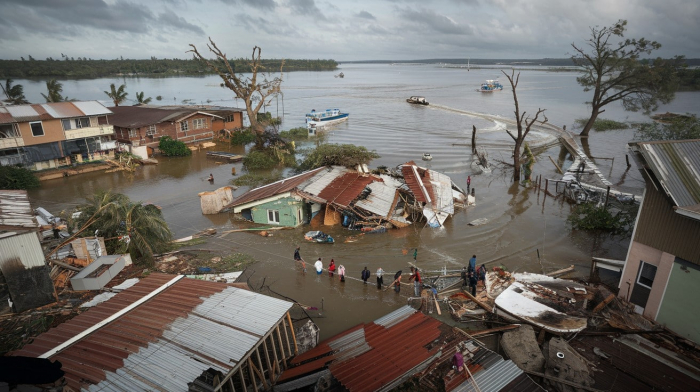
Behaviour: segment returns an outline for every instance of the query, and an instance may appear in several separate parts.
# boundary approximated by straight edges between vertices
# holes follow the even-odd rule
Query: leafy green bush
[[[612,120],[598,118],[594,121],[593,130],[598,131],[605,131],[621,129],[625,129],[629,128],[629,125],[625,123]],[[580,118],[575,120],[575,127],[582,128],[589,120],[585,118]]]
[[[375,151],[369,151],[364,147],[351,144],[322,144],[315,149],[308,152],[298,168],[301,171],[307,171],[324,166],[337,165],[351,168],[361,164],[367,164],[373,160],[380,157]]]
[[[267,151],[252,151],[246,155],[243,160],[243,165],[246,170],[255,170],[270,169],[275,167],[279,165],[280,161],[275,155],[271,154]]]
[[[251,143],[255,141],[257,136],[255,132],[251,128],[247,128],[242,130],[234,131],[231,136],[230,143],[232,145],[246,145]]]
[[[638,205],[634,204],[625,204],[615,207],[608,206],[608,208],[598,206],[593,203],[583,203],[575,206],[571,214],[567,219],[573,228],[581,230],[609,232],[613,234],[630,235],[637,215]]]
[[[41,186],[39,179],[33,172],[25,168],[18,166],[0,166],[0,189],[13,190],[25,190],[37,188]]]
[[[280,137],[287,139],[295,140],[308,139],[309,130],[305,127],[296,127],[298,128],[293,128],[287,131],[283,131],[279,132]]]
[[[160,140],[159,144],[159,148],[162,154],[166,156],[187,156],[191,155],[191,151],[183,142],[173,139],[169,136],[163,136]]]
[[[683,116],[681,115],[673,117],[668,123],[651,123],[641,124],[635,135],[637,139],[645,141],[664,140],[677,140],[700,139],[700,121],[697,116],[690,114]]]
[[[271,113],[269,112],[266,112],[262,113],[257,113],[257,121],[265,125],[280,125],[282,120],[278,117],[273,118]]]

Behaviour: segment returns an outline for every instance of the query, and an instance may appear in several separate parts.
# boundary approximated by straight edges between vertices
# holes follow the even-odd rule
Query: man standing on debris
[[[486,291],[486,268],[484,264],[483,264],[479,267],[478,272],[478,280],[481,281],[482,281],[484,291],[485,289]]]
[[[323,270],[323,265],[321,257],[319,257],[317,261],[316,261],[314,265],[316,269],[318,275],[322,274]]]
[[[361,277],[365,285],[366,283],[367,285],[367,280],[368,280],[370,276],[370,272],[367,268],[366,265],[362,271],[361,276]]]
[[[471,291],[472,296],[476,296],[476,287],[478,283],[477,277],[475,271],[470,271],[469,274],[469,284]]]
[[[419,297],[420,295],[421,286],[422,280],[418,270],[418,268],[410,267],[412,273],[409,278],[409,281],[414,281],[414,291],[415,297]]]
[[[468,272],[476,272],[476,255],[473,255],[471,259],[469,261],[469,265]]]
[[[462,271],[461,272],[461,278],[463,282],[462,286],[465,287],[468,285],[467,268],[468,267],[463,267]]]
[[[377,288],[381,290],[382,289],[383,281],[383,274],[384,272],[382,268],[381,267],[377,269],[376,274]]]
[[[55,221],[52,223],[52,227],[53,235],[54,239],[59,239],[59,234],[60,230],[59,230],[56,222]]]

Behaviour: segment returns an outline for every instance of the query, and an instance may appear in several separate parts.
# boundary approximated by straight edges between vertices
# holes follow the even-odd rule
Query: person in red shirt
[[[334,276],[334,273],[336,269],[336,267],[333,259],[331,259],[328,269],[329,273],[329,276],[332,277]]]
[[[411,271],[412,273],[410,277],[409,276],[409,281],[414,281],[414,293],[416,297],[420,296],[422,280],[419,272],[418,268],[411,267]]]

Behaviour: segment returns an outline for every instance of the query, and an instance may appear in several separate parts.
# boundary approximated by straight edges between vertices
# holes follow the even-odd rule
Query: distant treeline
[[[497,65],[516,66],[520,67],[525,66],[574,66],[572,58],[553,58],[531,59],[493,59],[463,58],[461,59],[431,59],[409,60],[375,60],[353,61],[345,61],[342,63],[366,63],[389,64],[437,64],[441,63],[448,64],[461,64],[465,65],[468,63],[471,65]],[[700,58],[695,59],[685,59],[685,63],[690,67],[696,67],[700,66]]]
[[[158,59],[154,58],[141,60],[131,59],[98,60],[67,57],[61,60],[49,58],[45,60],[37,60],[30,57],[26,59],[16,60],[0,60],[0,79],[11,78],[51,77],[56,78],[94,78],[120,75],[165,76],[203,74],[208,74],[212,73],[203,62],[193,59]],[[317,71],[336,70],[338,63],[333,60],[290,60],[284,59],[284,72],[305,70],[310,71]],[[278,59],[261,60],[266,72],[279,72],[282,60]],[[248,60],[243,59],[231,60],[236,72],[249,72]]]

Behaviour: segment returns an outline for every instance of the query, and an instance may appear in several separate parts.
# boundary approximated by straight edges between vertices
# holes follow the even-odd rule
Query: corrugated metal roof
[[[114,113],[110,118],[110,124],[123,128],[138,128],[157,124],[163,122],[166,118],[170,118],[174,116],[179,116],[186,111],[180,110],[169,110],[138,106],[118,106],[108,108]]]
[[[79,117],[85,115],[77,106],[70,102],[58,102],[52,103],[39,104],[45,111],[49,115],[53,118],[62,118]]]
[[[9,237],[0,237],[0,269],[3,269],[7,264],[17,260],[27,269],[37,267],[42,267],[46,265],[42,248],[37,235],[35,232],[28,232],[19,234]]]
[[[429,198],[432,194],[430,181],[426,177],[427,171],[424,169],[417,166],[411,161],[401,166],[401,170],[408,187],[418,202],[426,203],[430,201]]]
[[[7,106],[0,109],[0,123],[4,123],[23,122],[88,116],[112,114],[113,113],[97,101],[72,101],[70,102],[60,102],[39,104],[17,105]]]
[[[289,192],[319,172],[326,169],[324,166],[313,170],[266,185],[253,189],[236,198],[229,204],[222,209],[225,210],[251,202],[260,200],[277,195]]]
[[[292,303],[219,283],[183,278],[144,303],[51,357],[62,362],[69,388],[92,390],[147,390],[188,391],[187,382],[191,382],[210,366],[227,374],[285,316]],[[39,356],[76,336],[87,329],[148,295],[172,279],[172,275],[152,274],[140,282],[103,303],[37,337],[34,341],[12,355]]]
[[[325,170],[319,172],[313,177],[309,179],[299,186],[300,190],[307,193],[318,196],[333,180],[349,171],[347,168],[340,166],[327,167]]]
[[[97,101],[75,101],[70,103],[74,105],[83,113],[88,116],[92,116],[105,115],[112,114],[113,112]]]
[[[38,224],[34,216],[28,196],[26,191],[22,190],[0,190],[0,230],[17,230],[38,229]]]
[[[450,177],[444,174],[431,170],[427,170],[426,175],[426,179],[430,182],[431,186],[430,188],[433,207],[438,211],[452,215],[454,214],[454,202]]]
[[[380,182],[374,182],[368,185],[368,186],[372,191],[366,199],[357,201],[355,205],[379,216],[386,217],[388,218],[392,211],[398,190],[394,187],[388,186]]]
[[[378,177],[363,175],[357,172],[348,172],[336,178],[326,187],[319,193],[319,197],[324,199],[331,203],[346,207],[354,200],[355,200],[368,184],[375,181],[382,181]]]
[[[299,365],[286,370],[281,376],[279,382],[295,379],[328,367],[335,378],[350,391],[375,391],[404,376],[418,365],[424,362],[439,350],[439,346],[428,348],[429,344],[442,335],[440,329],[442,324],[436,320],[405,306],[372,323],[361,325],[327,340],[292,361],[292,365]],[[377,323],[386,324],[387,328]]]
[[[700,204],[700,140],[680,140],[678,141],[644,142],[638,143],[643,157],[666,192],[679,207],[690,207]]]

